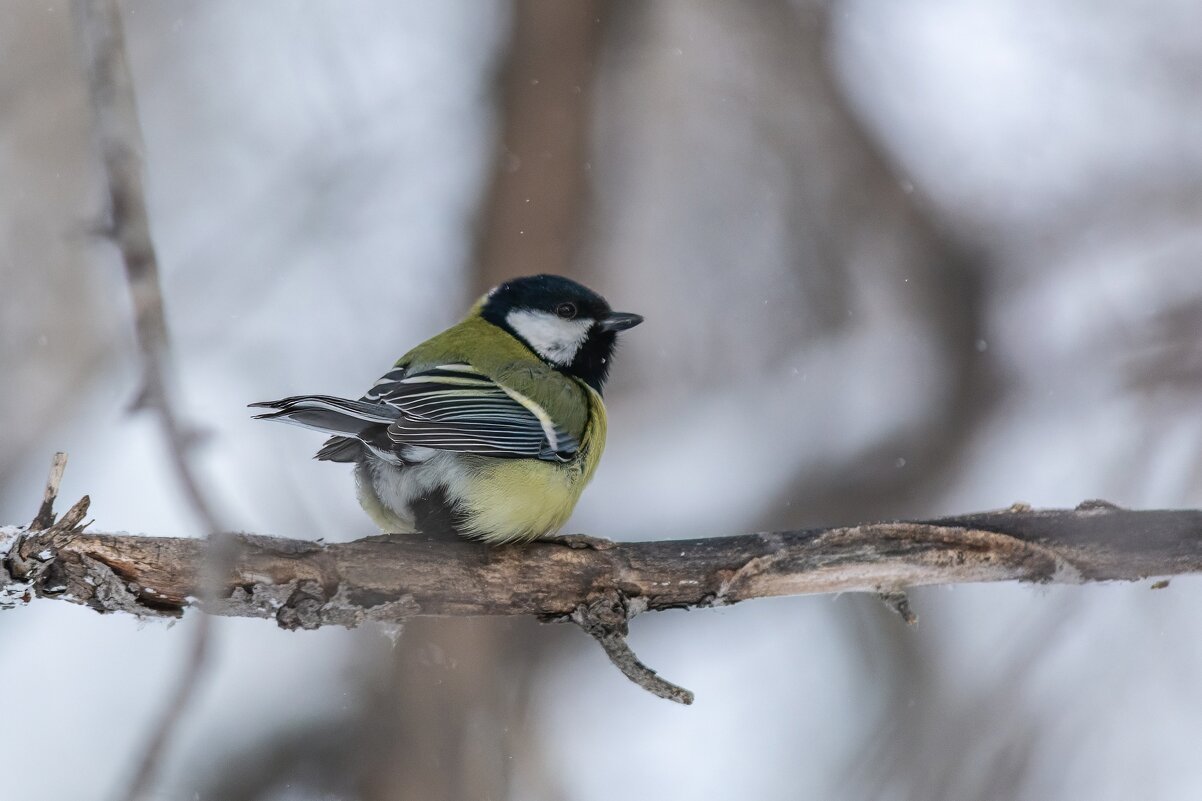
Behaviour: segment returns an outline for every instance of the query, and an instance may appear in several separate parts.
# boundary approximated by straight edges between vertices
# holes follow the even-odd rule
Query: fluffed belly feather
[[[559,530],[568,520],[590,476],[585,475],[583,458],[562,464],[530,459],[501,459],[439,451],[418,464],[398,465],[370,456],[356,466],[359,502],[381,529],[387,532],[412,533],[428,526],[433,519],[436,527],[451,528],[453,533],[494,543],[530,541]]]

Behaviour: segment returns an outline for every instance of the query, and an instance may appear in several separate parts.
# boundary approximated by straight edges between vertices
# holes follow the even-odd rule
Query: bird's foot
[[[557,534],[541,537],[540,541],[558,544],[573,549],[588,549],[602,551],[614,548],[618,544],[611,540],[582,534]]]
[[[381,532],[381,533],[364,537],[359,541],[368,542],[395,542],[397,539],[397,535],[385,532]]]

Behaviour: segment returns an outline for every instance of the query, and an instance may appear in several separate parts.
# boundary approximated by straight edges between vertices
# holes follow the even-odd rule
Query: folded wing
[[[407,446],[509,458],[536,458],[554,461],[569,460],[581,447],[575,437],[556,425],[544,408],[525,395],[496,383],[467,364],[448,364],[410,375],[401,367],[383,376],[362,399],[355,401],[326,396],[300,396],[254,405],[275,410],[257,417],[275,419],[337,434],[317,456],[338,461],[352,460],[358,449],[347,447],[357,440],[384,457],[389,449],[402,456]]]
[[[556,425],[544,409],[528,397],[494,382],[466,364],[449,364],[416,374],[384,378],[365,396],[365,400],[375,400],[397,410],[400,416],[386,428],[389,439],[400,444],[483,455],[567,460],[579,450],[579,444],[573,436]]]

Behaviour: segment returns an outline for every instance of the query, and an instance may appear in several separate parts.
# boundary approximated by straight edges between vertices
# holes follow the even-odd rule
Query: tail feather
[[[399,417],[399,411],[384,404],[318,395],[308,396],[295,396],[275,401],[250,404],[251,407],[273,409],[274,411],[256,415],[254,419],[272,419],[335,434],[356,436],[370,426],[391,423]]]
[[[364,456],[369,450],[389,459],[392,445],[386,434],[387,426],[400,418],[400,411],[389,405],[368,400],[353,400],[321,395],[289,397],[274,401],[253,403],[250,407],[272,409],[253,418],[275,420],[333,434],[316,454],[316,459],[337,462],[355,462]]]
[[[316,459],[337,462],[356,462],[362,457],[365,451],[363,443],[358,439],[342,436],[334,436],[329,438],[315,456]]]

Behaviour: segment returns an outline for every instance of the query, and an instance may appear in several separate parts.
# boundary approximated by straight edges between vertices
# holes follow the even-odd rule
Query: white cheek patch
[[[505,318],[510,327],[542,357],[553,364],[565,366],[573,361],[577,352],[586,340],[594,321],[586,318],[566,320],[548,312],[525,309],[511,311]]]

